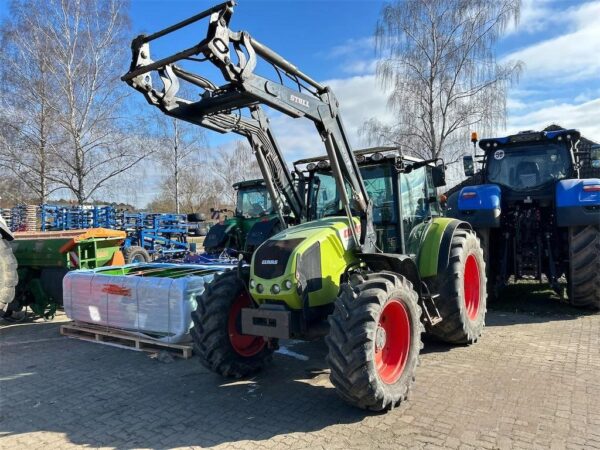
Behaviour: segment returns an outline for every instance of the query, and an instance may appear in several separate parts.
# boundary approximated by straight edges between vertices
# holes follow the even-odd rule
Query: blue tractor
[[[469,222],[480,236],[488,269],[488,296],[496,296],[510,280],[533,279],[545,281],[563,298],[568,297],[569,303],[575,306],[600,309],[600,146],[582,137],[577,130],[551,126],[540,132],[528,131],[505,137],[483,139],[478,143],[484,154],[463,157],[465,174],[471,180],[449,195],[447,203],[447,215]],[[472,140],[476,149],[477,137],[474,132]],[[482,169],[476,172],[475,165],[480,163]]]

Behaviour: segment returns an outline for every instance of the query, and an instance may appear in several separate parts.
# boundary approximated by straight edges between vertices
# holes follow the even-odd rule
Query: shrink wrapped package
[[[124,266],[122,271],[128,275],[116,274],[119,268],[75,271],[67,273],[63,281],[63,303],[65,312],[70,319],[81,322],[121,329],[125,331],[132,332],[166,343],[178,343],[189,339],[189,331],[193,325],[190,314],[197,307],[196,296],[203,292],[205,283],[211,282],[215,274],[231,268],[231,266],[215,266],[202,270],[197,266],[178,266],[167,264],[152,264],[150,265]],[[144,276],[137,276],[135,271],[125,270],[134,267],[147,267],[153,268],[144,272]],[[146,275],[158,269],[169,269],[173,277],[166,276],[159,270],[160,276]]]

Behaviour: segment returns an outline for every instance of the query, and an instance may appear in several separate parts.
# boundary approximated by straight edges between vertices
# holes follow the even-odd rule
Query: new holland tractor
[[[15,288],[18,284],[17,265],[17,261],[8,242],[14,239],[12,234],[4,219],[0,215],[0,316],[7,310],[8,304],[12,302],[15,296]]]
[[[482,164],[480,175],[482,184],[466,186],[451,195],[448,200],[448,215],[469,222],[481,237],[488,267],[489,293],[497,294],[512,278],[516,281],[524,279],[547,281],[560,296],[564,297],[564,284],[560,278],[566,276],[568,301],[575,306],[600,309],[600,179],[597,174],[600,167],[600,148],[596,145],[580,148],[580,133],[576,130],[552,126],[543,131],[527,131],[509,136],[479,140],[479,147],[484,153],[476,157]],[[465,175],[472,177],[475,173],[473,156],[464,156]],[[596,178],[582,178],[579,173],[593,174],[596,170]],[[475,134],[472,142],[478,142]]]
[[[279,219],[273,208],[270,195],[263,180],[250,180],[236,183],[232,186],[236,191],[236,204],[234,215],[212,226],[209,231],[204,241],[205,252],[210,255],[219,255],[223,252],[231,253],[234,257],[240,252],[248,254],[269,237],[275,234],[282,229]],[[291,220],[286,218],[286,222]]]
[[[439,161],[414,161],[403,157],[398,151],[376,151],[356,157],[350,147],[333,92],[245,32],[235,32],[229,29],[235,1],[228,1],[149,36],[141,35],[132,42],[133,59],[130,71],[121,78],[146,96],[149,101],[172,115],[178,110],[188,121],[204,126],[216,116],[247,118],[258,105],[265,105],[293,118],[306,118],[313,122],[324,143],[328,155],[302,171],[305,177],[298,185],[309,185],[306,201],[298,215],[302,223],[287,228],[265,241],[253,253],[249,265],[241,261],[237,269],[225,272],[207,285],[192,316],[195,325],[192,331],[196,352],[204,365],[222,376],[241,377],[257,372],[270,361],[280,338],[311,339],[326,335],[331,381],[342,398],[353,405],[374,411],[394,407],[404,400],[414,379],[424,329],[447,342],[466,343],[477,341],[483,329],[486,309],[485,264],[479,241],[468,223],[438,216],[436,187],[443,184],[443,166],[430,167]],[[192,47],[156,61],[150,59],[149,42],[208,17],[208,34]],[[219,70],[226,83],[220,85],[177,67],[175,63],[210,63]],[[179,77],[205,90],[194,101],[177,98]],[[257,62],[274,69],[277,81],[256,74]],[[152,83],[152,72],[157,72],[163,82],[160,91]]]

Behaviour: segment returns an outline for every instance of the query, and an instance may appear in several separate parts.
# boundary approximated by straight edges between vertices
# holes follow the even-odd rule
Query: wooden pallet
[[[123,348],[155,354],[161,351],[165,351],[173,356],[188,360],[192,355],[193,348],[192,345],[162,343],[117,329],[78,322],[73,322],[61,326],[60,331],[61,335],[82,340]]]

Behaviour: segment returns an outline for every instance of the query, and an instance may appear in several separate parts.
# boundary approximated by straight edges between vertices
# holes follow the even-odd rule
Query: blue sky
[[[600,4],[600,0],[523,0],[520,24],[516,27],[511,26],[496,48],[499,59],[521,59],[525,64],[525,70],[518,84],[509,91],[507,128],[499,134],[528,129],[539,129],[551,123],[580,129],[583,135],[600,140]],[[366,144],[357,133],[364,121],[372,117],[391,118],[386,108],[386,97],[374,75],[375,57],[372,45],[372,37],[383,1],[337,0],[306,1],[300,0],[240,0],[233,17],[232,28],[247,30],[253,36],[283,55],[314,78],[331,85],[339,100],[352,143],[356,147]],[[152,32],[188,17],[217,2],[201,0],[131,0],[132,37],[142,32]],[[301,120],[292,120],[275,113],[271,118],[279,141],[289,161],[302,157],[323,153],[322,145],[311,124]],[[202,25],[182,31],[152,48],[154,58],[186,48],[204,37],[206,28]],[[214,146],[227,145],[231,138],[209,133],[209,145]],[[0,0],[0,15],[6,15],[8,0]],[[152,189],[135,203],[140,203],[151,198]],[[150,108],[139,95],[139,108]],[[123,61],[126,68],[130,61]]]
[[[525,64],[525,70],[518,84],[509,91],[509,114],[506,132],[542,127],[553,122],[580,129],[583,134],[600,140],[600,25],[600,0],[523,0],[521,19],[517,27],[511,26],[496,48],[499,59],[521,59]],[[381,90],[374,74],[375,58],[372,46],[372,37],[383,1],[331,0],[311,1],[289,0],[240,0],[233,17],[232,28],[245,30],[283,55],[317,79],[331,84],[340,100],[342,111],[355,145],[364,144],[357,132],[364,120],[374,116],[386,117],[385,95]],[[133,0],[131,12],[134,32],[152,31],[192,15],[212,2],[186,1]],[[284,127],[278,135],[282,145],[292,158],[322,152],[319,140],[308,124],[301,121],[290,121],[276,115],[273,119],[274,125]],[[204,36],[204,28],[200,26],[193,31],[182,31],[173,46],[157,47],[155,52],[178,50]],[[220,137],[211,137],[211,143],[218,144],[225,141]]]

